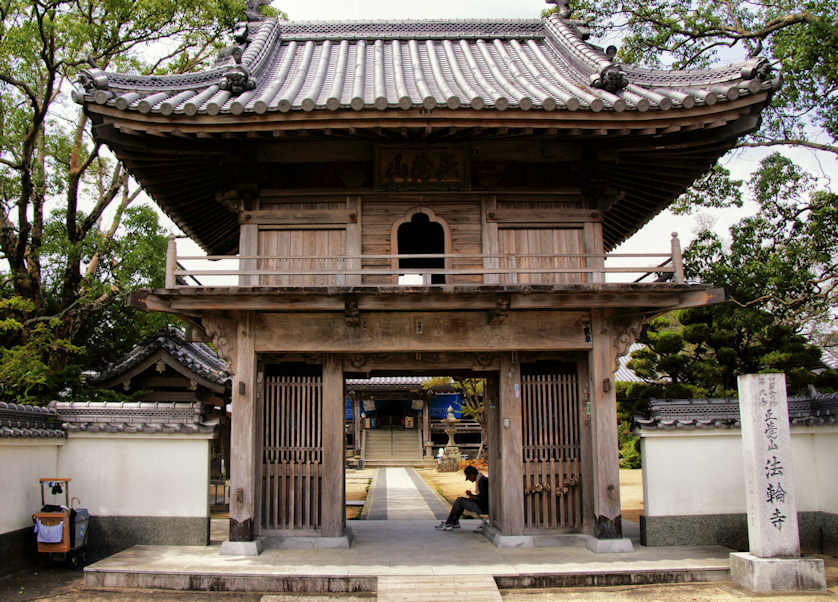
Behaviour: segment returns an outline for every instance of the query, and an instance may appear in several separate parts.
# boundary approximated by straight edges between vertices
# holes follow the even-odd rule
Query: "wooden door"
[[[582,227],[562,228],[553,227],[533,228],[506,227],[498,230],[499,252],[501,256],[517,256],[513,259],[506,257],[502,259],[501,267],[505,267],[523,269],[546,269],[547,273],[531,273],[507,274],[505,282],[512,284],[542,284],[575,283],[586,281],[583,273],[550,273],[549,269],[562,268],[577,268],[584,267],[584,239]],[[568,255],[580,255],[576,257],[568,257]]]
[[[262,455],[260,522],[260,533],[318,530],[321,525],[321,496],[323,489],[322,392],[322,376],[275,376],[266,378],[262,409]]]
[[[346,234],[344,229],[266,229],[259,230],[258,243],[258,256],[269,258],[258,260],[258,271],[263,272],[279,272],[281,274],[261,275],[258,283],[263,286],[322,286],[343,284],[344,278],[338,273],[346,268],[343,258],[346,254]]]
[[[522,379],[522,434],[524,494],[524,528],[531,530],[548,529],[579,530],[582,526],[582,479],[579,393],[576,374],[523,374]]]

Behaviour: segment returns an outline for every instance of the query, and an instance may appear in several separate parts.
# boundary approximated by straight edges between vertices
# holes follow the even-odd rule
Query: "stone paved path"
[[[445,520],[450,509],[416,472],[413,468],[400,468],[380,468],[375,477],[368,503],[367,520],[427,520],[432,519]]]

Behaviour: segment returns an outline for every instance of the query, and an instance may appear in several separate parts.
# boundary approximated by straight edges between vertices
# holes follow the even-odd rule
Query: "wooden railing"
[[[284,257],[272,256],[178,256],[175,237],[170,237],[167,251],[165,288],[200,286],[377,286],[384,284],[398,284],[440,287],[454,284],[458,286],[498,284],[604,283],[620,274],[624,282],[626,275],[639,275],[633,282],[639,282],[654,276],[657,281],[670,280],[676,283],[684,283],[681,249],[677,235],[673,233],[670,253],[560,254],[427,254],[415,255],[307,256]],[[403,260],[441,263],[446,267],[436,268],[414,267],[398,267]],[[645,265],[623,265],[627,260],[645,260]]]

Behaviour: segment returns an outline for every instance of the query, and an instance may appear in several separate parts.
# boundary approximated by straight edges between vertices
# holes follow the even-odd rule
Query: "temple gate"
[[[766,62],[754,60],[718,69],[676,72],[628,67],[586,40],[585,29],[565,11],[537,20],[338,24],[288,23],[249,14],[232,47],[201,74],[145,77],[85,69],[74,97],[89,115],[95,139],[108,146],[187,235],[208,253],[199,257],[179,254],[175,237],[169,241],[165,288],[137,292],[128,299],[131,306],[176,314],[204,333],[232,368],[230,545],[236,553],[257,553],[260,545],[297,537],[335,538],[348,544],[343,505],[345,379],[387,374],[468,374],[485,378],[489,402],[490,524],[496,543],[508,536],[583,534],[601,551],[621,535],[614,370],[648,318],[670,310],[720,302],[725,292],[685,282],[678,237],[663,252],[622,256],[611,252],[683,192],[742,136],[754,129],[779,82]]]

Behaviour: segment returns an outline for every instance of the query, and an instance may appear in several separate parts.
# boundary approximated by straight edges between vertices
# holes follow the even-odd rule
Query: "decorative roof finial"
[[[245,14],[248,22],[261,21],[266,18],[260,11],[260,6],[270,5],[270,0],[247,0],[245,7]]]
[[[546,4],[552,4],[556,5],[557,9],[558,16],[563,19],[569,19],[571,15],[570,0],[546,0]]]

